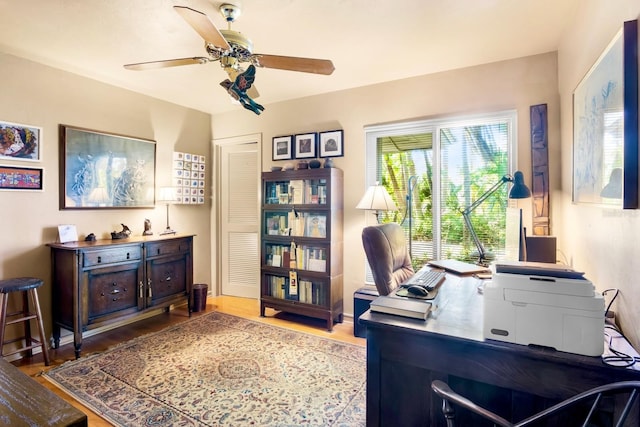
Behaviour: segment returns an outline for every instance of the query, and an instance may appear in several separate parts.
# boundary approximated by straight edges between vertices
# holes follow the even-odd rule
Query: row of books
[[[270,266],[277,267],[292,268],[309,271],[326,272],[326,249],[307,246],[296,246],[294,242],[290,245],[267,245],[266,250],[266,264]]]
[[[267,276],[271,297],[297,301],[310,304],[326,306],[326,296],[322,284],[313,282],[306,280],[298,280],[294,277],[293,279],[280,276]]]
[[[303,213],[291,211],[286,214],[272,214],[266,218],[266,233],[269,235],[280,235],[306,237],[326,238],[326,216],[317,214],[307,213]]]
[[[267,189],[269,196],[267,203],[274,204],[326,204],[326,182],[323,180],[318,181],[292,180],[287,182],[277,182],[269,183]]]

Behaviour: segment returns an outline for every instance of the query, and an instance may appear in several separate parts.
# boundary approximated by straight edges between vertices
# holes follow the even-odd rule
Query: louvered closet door
[[[260,219],[259,215],[260,155],[259,136],[245,137],[234,139],[234,143],[220,145],[220,201],[219,205],[220,221],[220,271],[222,295],[227,295],[254,298],[259,298],[259,275],[260,271],[259,248],[259,235]]]

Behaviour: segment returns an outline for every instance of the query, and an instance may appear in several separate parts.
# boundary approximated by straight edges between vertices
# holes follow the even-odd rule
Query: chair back
[[[456,427],[455,405],[464,408],[501,427],[523,427],[533,425],[548,425],[554,421],[564,426],[583,426],[602,425],[596,422],[598,415],[604,415],[610,422],[605,425],[624,426],[628,416],[632,425],[639,425],[638,419],[640,412],[638,405],[638,397],[640,393],[640,381],[625,381],[611,383],[596,387],[569,398],[537,413],[519,422],[513,423],[482,407],[452,390],[447,384],[439,380],[434,380],[431,386],[432,390],[443,399],[442,410],[448,427]]]
[[[396,222],[364,227],[362,234],[363,246],[371,269],[376,287],[380,295],[387,295],[403,282],[414,274],[414,270],[412,266],[403,229]]]

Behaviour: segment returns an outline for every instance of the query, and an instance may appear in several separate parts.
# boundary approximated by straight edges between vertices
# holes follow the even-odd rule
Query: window
[[[414,267],[419,267],[431,259],[458,259],[470,262],[477,262],[477,250],[460,212],[507,174],[515,171],[516,149],[516,112],[510,111],[488,115],[424,121],[365,128],[366,139],[367,186],[379,181],[386,188],[398,207],[398,211],[381,214],[381,222],[398,222],[405,230]],[[504,186],[475,210],[471,216],[472,224],[487,252],[499,257],[505,253],[506,210],[508,203],[507,192],[508,186]]]

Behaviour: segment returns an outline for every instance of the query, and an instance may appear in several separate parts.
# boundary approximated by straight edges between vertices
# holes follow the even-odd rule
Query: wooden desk
[[[441,399],[431,392],[430,383],[436,379],[444,380],[455,390],[482,406],[517,421],[559,401],[596,386],[621,380],[640,380],[640,372],[605,366],[599,357],[584,356],[491,340],[484,340],[482,331],[483,313],[483,296],[476,291],[480,281],[472,277],[460,277],[449,275],[441,286],[431,316],[426,322],[367,311],[359,319],[367,328],[367,426],[446,426],[441,410]],[[458,426],[478,426],[487,425],[469,413],[461,410],[457,412]]]
[[[88,426],[86,415],[22,372],[4,359],[0,358],[0,425],[25,426]]]

